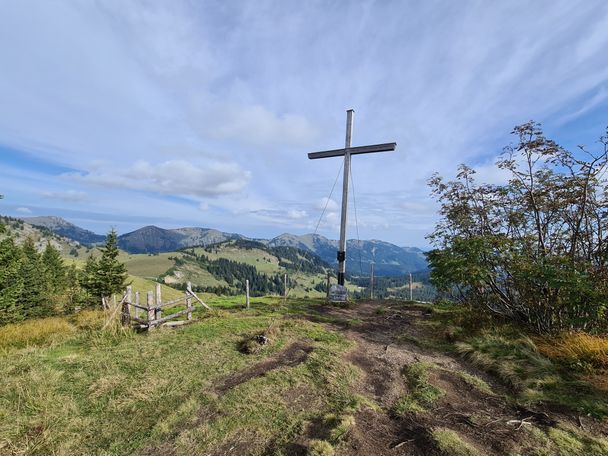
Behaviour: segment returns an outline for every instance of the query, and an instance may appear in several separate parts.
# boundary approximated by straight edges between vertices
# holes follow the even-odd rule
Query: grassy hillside
[[[85,246],[76,241],[71,240],[56,234],[49,230],[41,227],[34,226],[19,219],[8,217],[0,216],[0,222],[4,224],[6,228],[6,233],[2,234],[0,232],[0,237],[4,237],[10,235],[14,237],[18,244],[22,244],[28,236],[33,239],[39,251],[43,250],[48,242],[58,249],[64,259],[71,260],[85,260],[89,254],[96,251],[96,249]]]
[[[228,443],[244,434],[253,439],[246,452],[271,444],[278,449],[285,448],[307,419],[332,413],[338,414],[360,406],[358,397],[350,388],[358,373],[339,356],[352,345],[343,337],[324,329],[318,324],[304,321],[278,322],[273,328],[272,344],[257,355],[244,355],[235,348],[245,335],[263,331],[269,327],[273,312],[251,310],[245,318],[216,313],[198,324],[176,331],[161,331],[147,335],[125,334],[107,337],[93,330],[80,330],[78,318],[58,328],[54,344],[13,351],[3,355],[0,374],[10,379],[0,385],[0,451],[4,454],[131,454],[143,451],[149,454],[162,453],[169,445],[182,454],[199,454],[223,447],[226,452],[233,445]],[[227,380],[233,373],[245,370],[289,347],[302,363],[291,369],[277,369],[264,376],[252,376],[251,381]]]
[[[229,243],[220,244],[207,248],[195,248],[194,251],[198,254],[204,254],[213,260],[222,258],[254,266],[259,272],[272,274],[277,273],[284,272],[286,269],[279,266],[278,258],[265,250],[259,248],[245,249],[241,248],[237,244],[229,242]]]
[[[155,278],[165,273],[170,268],[173,266],[173,260],[169,258],[175,255],[175,253],[165,253],[152,255],[146,254],[129,254],[121,250],[121,253],[118,259],[126,265],[130,274],[143,277]]]
[[[241,298],[217,298],[212,312],[197,310],[194,324],[176,330],[164,328],[150,333],[100,331],[104,314],[88,310],[70,317],[36,320],[0,328],[0,453],[9,455],[34,454],[164,455],[168,454],[339,455],[379,454],[472,455],[560,455],[601,456],[608,454],[608,402],[599,375],[570,366],[583,358],[605,364],[601,349],[608,343],[604,337],[586,343],[587,350],[572,353],[570,339],[533,340],[513,330],[494,328],[486,321],[464,327],[470,316],[446,307],[437,309],[401,302],[361,302],[351,307],[333,307],[318,300],[254,298],[251,309],[245,310]],[[252,344],[252,336],[262,334],[269,338],[267,345]]]
[[[220,260],[226,260],[237,264],[233,267],[237,269],[242,265],[254,268],[257,274],[269,277],[280,275],[279,281],[282,285],[283,274],[287,274],[290,281],[290,295],[297,296],[323,297],[326,293],[313,289],[315,285],[326,282],[326,267],[313,264],[310,254],[300,253],[292,248],[269,248],[261,244],[249,241],[236,240],[205,247],[190,248],[168,254],[148,255],[129,255],[126,260],[130,273],[147,270],[156,272],[166,265],[170,256],[174,264],[161,276],[164,283],[175,286],[190,281],[194,287],[206,288],[213,287],[225,287],[229,293],[244,293],[244,279],[236,278],[229,283],[226,275],[218,272],[211,264]],[[302,264],[293,264],[296,258]],[[274,295],[283,293],[275,290]],[[250,279],[250,284],[253,288],[254,284]],[[357,288],[349,284],[352,290]]]

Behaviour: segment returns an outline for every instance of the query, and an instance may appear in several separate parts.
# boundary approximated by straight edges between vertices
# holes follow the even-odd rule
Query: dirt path
[[[344,355],[346,360],[361,369],[363,374],[355,390],[375,407],[363,406],[351,418],[346,437],[337,442],[331,438],[332,426],[322,417],[312,417],[287,446],[280,446],[282,454],[296,455],[317,454],[334,454],[324,452],[308,453],[314,441],[333,441],[336,456],[417,455],[451,455],[468,456],[483,455],[570,454],[566,451],[544,448],[541,445],[551,445],[545,436],[549,428],[565,424],[571,428],[584,427],[574,416],[554,410],[531,410],[518,407],[510,397],[508,390],[458,357],[440,350],[423,348],[416,341],[429,340],[428,329],[419,324],[432,317],[431,311],[423,307],[400,302],[381,301],[377,302],[360,302],[348,308],[325,305],[311,307],[307,319],[319,322],[341,333],[354,342],[354,348]],[[220,397],[244,383],[279,369],[289,369],[307,361],[315,349],[312,340],[297,339],[267,358],[220,380],[214,385],[214,394]],[[246,432],[239,432],[206,453],[213,456],[241,454],[274,454],[277,447]],[[305,386],[296,385],[281,397],[291,410],[308,410],[315,399]],[[174,441],[170,440],[157,447],[146,448],[141,455],[175,455]],[[222,411],[206,406],[199,412],[195,426],[210,422],[222,415]],[[599,429],[591,428],[600,422],[587,418],[585,425],[595,435],[605,435],[608,431],[604,422]],[[410,400],[418,401],[421,383],[425,393],[432,393],[432,400],[416,403],[418,409],[411,408]],[[418,377],[411,377],[416,370],[423,373]],[[395,407],[405,402],[410,408]]]
[[[365,377],[359,387],[361,393],[380,406],[378,412],[366,408],[355,416],[356,425],[340,454],[391,455],[424,455],[443,454],[433,441],[431,434],[434,429],[445,428],[455,431],[464,441],[477,449],[480,454],[504,455],[526,446],[526,433],[514,425],[507,425],[508,421],[526,418],[537,425],[550,425],[552,420],[546,416],[511,406],[502,394],[503,390],[484,374],[464,364],[461,360],[442,353],[422,349],[407,340],[421,335],[414,322],[429,318],[427,309],[400,303],[375,303],[365,302],[349,308],[325,306],[317,310],[326,317],[331,317],[338,322],[336,326],[358,345],[348,355],[348,360],[362,369]],[[404,417],[396,416],[392,409],[399,398],[408,393],[408,383],[402,374],[403,368],[419,362],[431,365],[429,382],[443,392],[443,397],[426,412]],[[484,391],[463,379],[462,372],[484,379],[492,387],[492,391]],[[345,328],[339,321],[361,321]]]

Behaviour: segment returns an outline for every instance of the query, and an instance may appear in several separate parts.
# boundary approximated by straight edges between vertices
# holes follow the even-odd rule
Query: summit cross
[[[346,131],[345,148],[316,152],[308,153],[308,159],[317,159],[344,156],[343,191],[342,195],[341,212],[340,239],[337,253],[338,267],[338,274],[337,278],[338,284],[337,295],[343,296],[343,299],[339,298],[334,300],[346,300],[346,290],[344,286],[346,254],[346,240],[347,208],[349,180],[351,157],[353,155],[371,153],[394,151],[396,147],[395,142],[363,146],[351,147],[354,110],[350,109],[347,113]]]

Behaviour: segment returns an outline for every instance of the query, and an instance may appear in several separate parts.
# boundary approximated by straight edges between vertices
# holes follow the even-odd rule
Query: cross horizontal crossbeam
[[[386,143],[373,145],[353,147],[347,148],[308,153],[308,159],[316,159],[340,156],[344,156],[348,152],[352,155],[369,153],[394,151],[396,148],[396,142]]]

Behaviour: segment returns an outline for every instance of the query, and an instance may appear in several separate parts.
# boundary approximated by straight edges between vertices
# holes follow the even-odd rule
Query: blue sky
[[[449,177],[461,161],[477,167],[482,180],[497,181],[502,177],[491,166],[515,125],[531,119],[541,122],[550,136],[569,148],[583,142],[591,147],[608,125],[608,3],[604,1],[303,1],[25,1],[9,0],[0,3],[0,194],[0,213],[16,216],[56,215],[103,234],[113,225],[122,233],[150,223],[163,227],[203,226],[259,237],[312,232],[340,167],[339,159],[307,160],[306,152],[343,147],[346,109],[355,108],[353,145],[397,141],[397,152],[352,158],[360,237],[424,247],[437,215],[425,183],[434,170]],[[338,236],[339,184],[319,232],[334,239]],[[357,235],[351,222],[349,236]]]

